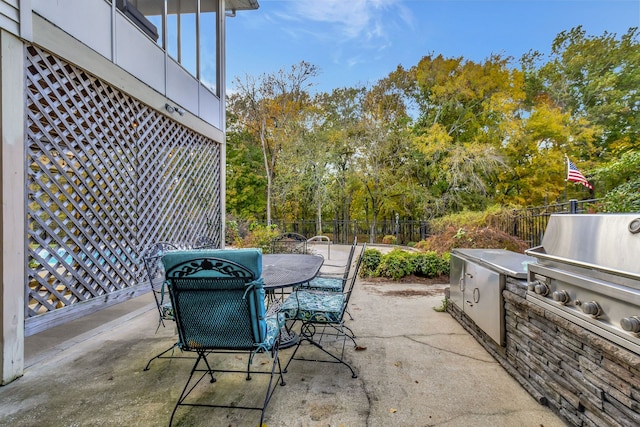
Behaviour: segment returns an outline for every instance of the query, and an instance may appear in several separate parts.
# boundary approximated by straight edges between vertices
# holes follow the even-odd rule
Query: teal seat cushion
[[[310,289],[315,290],[337,292],[342,292],[343,288],[343,281],[341,278],[329,277],[316,277],[309,282],[300,286],[304,289]]]
[[[342,293],[334,293],[307,291],[300,289],[291,294],[285,301],[280,309],[287,319],[292,320],[300,320],[321,323],[339,323],[341,320],[345,297]]]
[[[280,331],[285,325],[286,319],[284,313],[276,313],[266,317],[266,332],[264,341],[261,343],[260,347],[268,349],[271,349],[274,345]]]

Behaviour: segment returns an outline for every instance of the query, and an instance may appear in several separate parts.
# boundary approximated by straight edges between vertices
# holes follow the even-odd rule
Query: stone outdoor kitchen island
[[[528,264],[527,281],[507,276],[502,291],[504,318],[504,342],[498,342],[465,312],[467,305],[448,304],[448,310],[538,402],[548,406],[571,424],[591,426],[614,425],[634,426],[640,424],[640,341],[638,335],[640,308],[640,267],[631,254],[640,254],[640,214],[610,215],[562,215],[552,216],[540,247],[529,250],[527,254],[537,258],[537,262]],[[452,273],[451,294],[460,285]]]

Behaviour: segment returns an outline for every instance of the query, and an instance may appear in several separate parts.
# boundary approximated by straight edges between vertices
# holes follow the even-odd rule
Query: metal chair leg
[[[233,404],[229,405],[200,403],[195,402],[191,403],[187,402],[189,395],[208,374],[211,378],[210,383],[217,382],[213,375],[214,371],[211,367],[206,356],[212,353],[207,351],[199,351],[197,359],[191,370],[189,377],[172,412],[169,424],[171,426],[179,407],[182,406],[236,409],[261,410],[260,426],[262,426],[266,409],[274,392],[278,385],[282,386],[286,385],[284,378],[277,347],[274,347],[271,354],[273,361],[270,371],[253,371],[257,374],[266,374],[270,375],[264,400],[261,406],[238,406]],[[244,370],[217,370],[218,373],[244,373]],[[199,368],[202,359],[205,365],[205,369]],[[279,380],[274,384],[274,377],[279,376]],[[203,373],[198,377],[195,373]]]
[[[345,365],[351,372],[353,379],[358,377],[351,365],[344,360],[344,351],[347,337],[349,338],[355,343],[352,337],[347,334],[342,333],[340,330],[333,325],[328,325],[336,329],[344,339],[342,346],[342,357],[339,357],[329,351],[321,344],[313,339],[313,338],[316,333],[316,329],[315,325],[308,323],[303,323],[298,343],[287,364],[283,372],[286,373],[289,365],[292,360],[311,361],[329,363],[339,363]],[[310,359],[296,358],[295,356],[303,340],[309,343],[319,349],[334,360],[326,360]]]
[[[151,362],[155,360],[156,359],[160,359],[164,358],[169,359],[194,359],[193,357],[185,356],[175,356],[174,357],[173,352],[177,346],[177,342],[170,347],[152,358],[149,360],[143,371],[149,371]],[[173,353],[169,356],[163,356],[167,353],[171,351]]]

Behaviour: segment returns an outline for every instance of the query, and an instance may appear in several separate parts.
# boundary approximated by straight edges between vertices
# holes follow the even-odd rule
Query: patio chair
[[[285,301],[280,309],[288,320],[301,321],[299,340],[284,370],[285,374],[292,360],[298,360],[344,364],[352,372],[352,378],[357,378],[355,371],[344,359],[345,349],[347,338],[353,342],[354,348],[358,348],[353,331],[344,324],[344,318],[353,289],[366,245],[364,245],[360,253],[348,285],[344,292],[331,292],[306,289],[299,289],[293,292]],[[329,359],[316,359],[296,358],[296,354],[304,342],[311,344],[329,356]],[[329,350],[322,342],[326,328],[334,329],[336,341],[342,340],[341,352],[336,354]]]
[[[218,246],[215,241],[215,240],[206,235],[202,235],[197,238],[192,245],[193,249],[214,249],[218,248]]]
[[[172,305],[165,285],[165,271],[161,259],[167,251],[176,250],[177,248],[174,244],[166,242],[157,242],[148,246],[143,250],[142,255],[147,275],[158,311],[159,317],[156,333],[161,326],[166,326],[164,321],[175,321]],[[179,356],[174,355],[177,343],[173,343],[175,344],[150,359],[144,369],[144,371],[149,370],[151,362],[157,359],[170,358],[168,359],[181,358],[191,358],[193,357]],[[170,355],[165,355],[170,352]]]
[[[292,232],[288,232],[280,235],[271,241],[271,253],[294,253],[307,254],[307,241],[306,237],[300,234]]]
[[[179,347],[184,351],[197,353],[197,359],[170,418],[170,426],[180,406],[244,409],[261,411],[260,426],[263,421],[266,408],[275,390],[274,377],[278,376],[280,385],[285,385],[278,353],[279,333],[284,324],[284,316],[278,312],[268,317],[265,311],[263,282],[261,277],[262,267],[262,255],[259,249],[243,249],[239,250],[198,250],[171,252],[161,258],[166,270],[166,278],[177,324],[179,336]],[[221,394],[230,400],[229,405],[215,402],[202,403],[202,397],[193,397],[192,393],[207,375],[211,383],[216,382],[219,373],[243,373],[249,381],[252,373],[270,375],[265,396],[261,406],[245,406],[238,396],[229,396],[227,392]],[[245,370],[214,368],[208,357],[214,354],[244,354],[249,358]],[[251,370],[255,354],[269,352],[272,362],[270,370]],[[234,362],[237,357],[228,357],[224,362]]]
[[[320,271],[320,274],[310,281],[301,285],[300,289],[306,289],[335,292],[343,292],[349,278],[352,265],[353,257],[357,245],[357,241],[354,242],[350,249],[346,264],[344,266],[344,270],[341,276]],[[328,265],[326,262],[323,266]]]

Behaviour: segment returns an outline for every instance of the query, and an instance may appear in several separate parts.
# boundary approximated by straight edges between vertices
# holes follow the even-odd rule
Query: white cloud
[[[279,32],[284,35],[297,46],[304,45],[317,54],[323,51],[328,60],[336,66],[345,69],[356,69],[364,65],[388,56],[392,50],[399,47],[395,45],[399,34],[407,30],[411,31],[415,29],[415,18],[411,9],[407,4],[407,0],[259,0],[265,22],[277,27]]]
[[[324,24],[325,32],[316,36],[323,39],[329,35],[337,42],[347,42],[351,43],[360,41],[366,43],[385,41],[390,38],[388,33],[390,29],[386,24],[391,16],[396,15],[405,23],[412,18],[409,11],[403,4],[401,0],[296,0],[286,2],[286,12],[279,14],[279,18],[292,24],[298,23],[303,24],[310,21],[317,23]],[[326,24],[332,29],[330,33],[326,32]]]

